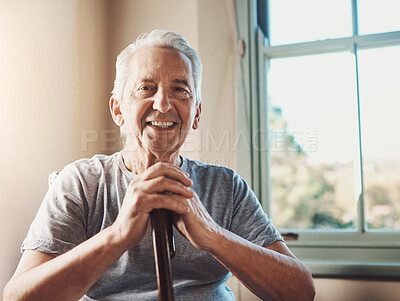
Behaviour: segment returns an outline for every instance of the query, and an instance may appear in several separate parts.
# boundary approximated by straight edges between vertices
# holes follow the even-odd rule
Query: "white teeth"
[[[164,128],[168,128],[173,126],[175,124],[172,122],[166,121],[168,122],[160,121],[151,121],[150,124],[157,127]]]

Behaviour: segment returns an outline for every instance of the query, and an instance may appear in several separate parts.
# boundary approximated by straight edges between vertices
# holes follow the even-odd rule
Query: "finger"
[[[191,179],[189,178],[189,174],[178,167],[175,166],[171,164],[158,162],[160,163],[158,163],[152,166],[143,173],[143,180],[147,180],[155,178],[159,176],[164,176],[168,178],[173,179],[180,182],[184,185],[190,187],[193,183]]]
[[[169,193],[180,195],[186,198],[190,198],[193,197],[193,190],[179,182],[175,180],[167,178],[163,176],[161,176],[154,179],[149,180],[141,183],[143,191],[147,193],[158,193],[171,192]]]
[[[150,212],[154,209],[166,209],[171,210],[180,214],[190,211],[190,207],[188,199],[178,195],[170,194],[167,195],[155,193],[153,194],[145,194],[141,195],[137,202],[130,204],[124,202],[122,207],[126,209],[130,207],[133,211],[135,216],[140,216],[144,213],[143,217],[147,217]],[[121,209],[119,216],[127,215],[131,214],[129,210]]]
[[[146,205],[150,207],[151,209],[150,211],[154,209],[165,209],[170,210],[179,214],[183,214],[189,211],[190,209],[187,199],[181,196],[177,195],[167,195],[157,194],[148,195],[148,196]]]

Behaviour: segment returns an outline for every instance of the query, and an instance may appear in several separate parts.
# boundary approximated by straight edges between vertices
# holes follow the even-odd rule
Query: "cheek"
[[[138,130],[141,131],[145,124],[145,122],[144,121],[149,114],[152,110],[152,106],[151,102],[147,101],[142,101],[138,102],[132,101],[128,109],[128,114],[130,119],[128,122],[130,123],[134,130]]]
[[[137,124],[137,123],[142,121],[145,117],[148,112],[150,106],[147,102],[141,101],[137,101],[133,99],[130,99],[127,104],[124,108],[125,115],[130,119],[125,121],[130,121]]]

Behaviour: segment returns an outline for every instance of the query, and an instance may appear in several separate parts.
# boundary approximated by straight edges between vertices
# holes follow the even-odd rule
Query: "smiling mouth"
[[[146,122],[147,125],[150,125],[159,128],[165,129],[172,128],[172,127],[177,124],[175,122],[167,121],[149,121],[151,122]]]

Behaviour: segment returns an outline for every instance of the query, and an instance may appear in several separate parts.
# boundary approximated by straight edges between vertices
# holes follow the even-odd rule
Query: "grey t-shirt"
[[[136,175],[127,170],[122,159],[122,153],[118,152],[110,156],[96,155],[90,159],[81,159],[65,167],[60,173],[47,193],[22,245],[21,250],[32,249],[56,255],[65,253],[109,226],[115,221],[129,183]],[[220,226],[260,246],[265,246],[282,238],[262,209],[254,194],[244,180],[232,170],[224,167],[208,165],[182,157],[182,169],[190,174],[193,183],[192,187],[211,216]],[[171,263],[176,300],[235,300],[234,296],[226,283],[232,274],[211,255],[192,246],[187,239],[174,229],[176,254]],[[81,300],[158,300],[154,260],[150,231],[139,244],[123,254],[103,276],[95,283]]]

